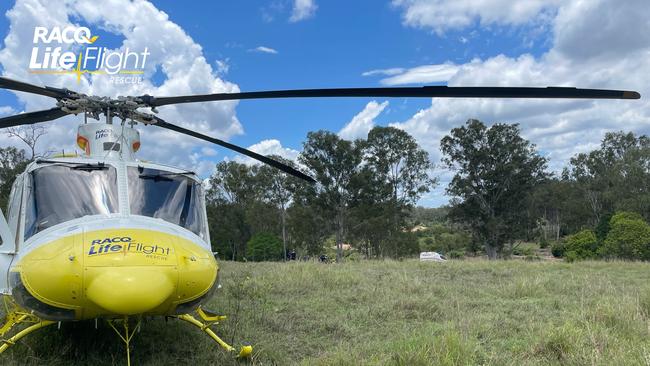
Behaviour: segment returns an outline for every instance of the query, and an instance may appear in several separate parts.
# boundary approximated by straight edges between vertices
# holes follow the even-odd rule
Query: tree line
[[[538,241],[543,248],[553,244],[555,254],[559,256],[569,253],[569,258],[594,258],[598,257],[644,259],[641,255],[620,254],[631,252],[620,248],[630,245],[620,238],[606,237],[612,227],[620,234],[620,225],[611,221],[616,215],[628,217],[630,212],[645,225],[650,218],[650,143],[648,137],[622,132],[608,132],[597,150],[575,155],[561,172],[551,172],[548,167],[549,158],[541,155],[534,144],[522,137],[519,125],[499,123],[488,126],[477,120],[471,119],[453,130],[441,140],[442,164],[455,173],[446,190],[451,199],[448,206],[435,210],[416,207],[417,200],[437,184],[437,179],[431,175],[433,164],[411,135],[391,127],[375,127],[365,140],[347,141],[330,132],[322,131],[310,133],[297,160],[302,168],[316,178],[317,185],[304,184],[270,168],[231,162],[218,163],[216,174],[210,180],[209,214],[213,244],[226,258],[251,260],[281,258],[285,248],[296,249],[302,255],[319,255],[336,246],[337,260],[343,255],[343,243],[352,244],[357,254],[367,258],[412,256],[421,250],[436,249],[455,256],[470,253],[494,259],[512,254],[520,241]],[[596,238],[591,255],[569,248],[574,234],[592,230]],[[257,234],[280,238],[268,246],[276,249],[271,256],[259,257],[255,248],[246,246]],[[642,239],[638,246],[650,249],[650,239]]]
[[[575,155],[561,172],[550,172],[547,158],[529,141],[523,138],[518,124],[497,123],[490,126],[472,118],[441,139],[442,165],[454,174],[445,192],[452,198],[447,206],[436,209],[417,207],[417,201],[439,183],[432,175],[434,165],[427,154],[407,132],[393,127],[374,127],[364,139],[346,140],[329,131],[309,132],[297,160],[290,161],[277,156],[273,158],[298,167],[316,179],[317,184],[310,184],[267,166],[230,160],[219,162],[207,183],[206,202],[212,247],[223,260],[280,260],[293,250],[300,257],[313,257],[327,254],[341,261],[344,256],[372,258],[413,256],[422,250],[436,249],[456,257],[468,253],[496,258],[511,255],[520,241],[538,241],[542,247],[552,245],[554,254],[570,259],[601,258],[650,259],[650,193],[650,138],[624,132],[608,132],[597,149]],[[22,150],[12,147],[0,148],[0,207],[5,207],[13,177],[23,169],[29,159]],[[31,156],[36,155],[34,146],[30,146]]]
[[[328,249],[335,248],[336,260],[342,260],[344,245],[352,245],[367,258],[390,256],[399,257],[419,252],[417,242],[407,229],[409,213],[421,196],[435,186],[437,180],[429,176],[433,166],[428,155],[407,132],[393,127],[375,127],[369,133],[367,139],[346,140],[331,132],[325,131],[310,132],[295,163],[276,156],[272,157],[291,165],[296,164],[317,180],[316,184],[307,183],[266,166],[250,165],[233,161],[224,161],[217,164],[215,174],[210,178],[207,196],[210,231],[213,247],[226,259],[279,259],[289,250],[297,250],[301,256],[320,256]],[[269,234],[281,239],[282,245],[277,245],[277,241],[270,240],[259,245],[247,245],[258,243],[258,234],[269,238]],[[258,247],[276,247],[273,252],[259,253]]]

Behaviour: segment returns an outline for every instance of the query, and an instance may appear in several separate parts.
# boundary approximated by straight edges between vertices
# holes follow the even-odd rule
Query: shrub
[[[283,249],[282,241],[275,235],[267,233],[257,233],[248,242],[246,255],[248,260],[257,261],[270,261],[281,260],[283,255],[282,253]]]
[[[457,250],[452,250],[447,253],[447,258],[453,259],[457,259],[464,258],[466,254],[465,250],[464,249],[461,249]]]
[[[560,258],[564,256],[566,248],[565,244],[562,242],[555,242],[551,247],[551,252],[554,257]]]
[[[517,246],[512,250],[512,254],[514,255],[521,256],[530,256],[535,254],[535,250],[531,247],[527,246]]]
[[[603,245],[599,253],[603,256],[611,258],[616,258],[636,260],[650,260],[650,225],[643,220],[641,216],[635,213],[621,212],[613,216],[610,221],[610,229]]]
[[[543,235],[541,235],[539,239],[539,245],[540,249],[545,249],[549,247],[549,242],[547,238]]]
[[[609,225],[610,226],[622,220],[639,220],[643,221],[643,217],[639,214],[635,212],[631,212],[623,211],[622,212],[618,212],[610,218]]]
[[[570,262],[577,260],[593,259],[597,257],[598,241],[595,233],[591,230],[583,230],[566,238],[565,243],[565,259]]]

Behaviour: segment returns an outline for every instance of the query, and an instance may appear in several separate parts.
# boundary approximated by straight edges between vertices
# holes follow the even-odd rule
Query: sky
[[[149,94],[157,96],[184,94],[306,88],[443,85],[456,86],[567,86],[637,90],[643,95],[639,101],[439,99],[392,98],[249,100],[160,107],[160,116],[166,120],[249,148],[260,153],[296,157],[308,132],[325,128],[345,138],[363,138],[374,125],[395,126],[412,134],[437,166],[431,174],[440,177],[440,185],[420,200],[421,205],[434,207],[446,204],[445,186],[454,174],[440,165],[439,139],[471,117],[488,123],[520,123],[523,134],[550,160],[549,169],[559,172],[573,155],[596,148],[606,132],[623,130],[650,135],[650,56],[650,3],[646,0],[536,0],[520,1],[496,0],[327,0],[192,1],[67,0],[61,3],[44,0],[19,0],[0,3],[0,69],[4,76],[42,85],[65,87],[89,94],[112,96]],[[150,50],[141,84],[116,84],[105,75],[85,75],[78,83],[74,75],[43,75],[28,72],[35,27],[88,27],[102,46],[117,50]],[[217,162],[227,159],[251,162],[221,148],[155,128],[140,126],[142,141],[139,157],[192,169],[207,178]],[[75,150],[75,131],[81,117],[70,116],[43,124],[49,127],[40,150]],[[0,90],[0,116],[53,107],[50,98]],[[0,146],[21,146],[19,141],[0,132]]]

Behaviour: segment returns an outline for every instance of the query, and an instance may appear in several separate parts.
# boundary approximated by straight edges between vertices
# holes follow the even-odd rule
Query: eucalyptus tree
[[[450,134],[441,139],[441,148],[444,155],[443,162],[455,173],[446,191],[453,197],[451,217],[470,228],[475,238],[482,243],[490,259],[495,259],[503,248],[505,243],[521,236],[524,229],[530,226],[529,220],[534,219],[527,214],[530,195],[534,188],[547,177],[546,168],[547,160],[538,154],[534,145],[520,136],[520,130],[518,124],[495,124],[489,127],[477,120],[469,119],[464,126],[452,129]]]
[[[275,206],[279,212],[283,247],[283,257],[286,261],[287,247],[287,210],[293,199],[293,195],[296,190],[296,186],[304,183],[296,177],[289,176],[285,173],[267,165],[262,165],[257,172],[258,182],[262,187],[263,199]],[[295,168],[295,164],[292,161],[276,155],[272,155],[268,157]]]
[[[313,189],[315,190],[313,197],[314,203],[319,209],[324,217],[333,224],[335,232],[337,252],[337,261],[342,261],[342,246],[347,226],[347,221],[354,195],[354,182],[361,169],[362,157],[362,144],[357,141],[346,141],[330,131],[309,132],[303,146],[303,150],[298,159],[310,172],[317,182]]]

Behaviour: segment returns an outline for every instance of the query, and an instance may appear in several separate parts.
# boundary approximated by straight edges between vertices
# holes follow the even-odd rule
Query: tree
[[[254,261],[272,261],[279,260],[282,256],[282,244],[278,237],[269,233],[257,233],[247,242],[247,259]]]
[[[526,215],[531,190],[548,176],[545,172],[546,159],[538,155],[533,144],[522,138],[517,124],[496,124],[488,128],[481,121],[469,119],[464,126],[452,129],[450,134],[441,140],[441,148],[444,155],[443,161],[455,174],[447,189],[448,193],[453,196],[451,218],[467,226],[483,245],[489,258],[494,260],[500,254],[506,242],[511,242],[516,238],[530,225],[531,216]]]
[[[255,180],[255,176],[257,167],[250,167],[244,164],[233,161],[222,161],[216,165],[215,172],[209,180],[209,188],[207,194],[208,201],[212,203],[219,202],[225,202],[241,204],[254,199],[259,195],[258,187]]]
[[[17,175],[23,172],[29,162],[29,161],[25,156],[25,151],[10,146],[5,148],[0,148],[0,208],[6,213],[11,189]]]
[[[266,165],[259,167],[258,175],[260,179],[260,184],[264,185],[264,199],[276,207],[279,212],[280,218],[283,248],[284,252],[283,258],[286,260],[287,246],[287,209],[293,198],[293,194],[296,185],[300,184],[295,177],[289,176],[277,169]],[[292,161],[283,158],[279,156],[269,156],[273,159],[290,166],[295,167]]]
[[[232,259],[242,258],[245,254],[246,244],[252,235],[247,213],[250,206],[260,195],[255,178],[255,167],[250,167],[246,165],[232,161],[223,161],[217,164],[215,172],[209,180],[209,187],[207,194],[208,214],[212,245],[215,250]]]
[[[577,154],[570,161],[570,165],[564,174],[569,179],[577,183],[591,211],[590,225],[594,226],[601,222],[603,217],[610,215],[615,211],[625,210],[639,212],[647,219],[650,219],[650,167],[650,138],[644,135],[638,137],[632,133],[621,132],[606,133],[599,149],[586,153]]]
[[[609,226],[609,231],[603,245],[600,249],[600,254],[606,257],[636,260],[650,260],[650,226],[638,213],[620,212],[612,216]]]
[[[5,129],[8,136],[17,138],[27,145],[29,149],[30,155],[29,160],[33,160],[39,156],[36,153],[36,146],[40,138],[44,136],[47,132],[44,126],[36,124],[26,125],[18,127],[12,127]]]
[[[332,132],[322,131],[310,132],[303,146],[303,150],[298,159],[312,174],[317,182],[313,196],[314,202],[329,221],[334,223],[337,251],[337,261],[342,261],[342,248],[349,211],[353,196],[353,181],[359,173],[362,159],[360,143],[344,140]]]
[[[363,150],[364,163],[356,180],[352,181],[354,188],[354,206],[352,213],[354,224],[351,228],[353,236],[367,257],[376,256],[380,257],[386,254],[399,257],[408,254],[413,248],[417,248],[417,241],[411,236],[404,233],[408,225],[407,218],[410,210],[420,197],[436,185],[436,180],[428,177],[432,166],[427,152],[420,148],[414,138],[404,131],[393,127],[375,127],[369,132],[367,141],[359,142]]]
[[[364,146],[364,155],[368,165],[380,181],[388,184],[391,189],[393,201],[402,205],[414,205],[422,194],[429,192],[436,184],[437,180],[429,177],[429,171],[433,168],[427,152],[420,148],[414,138],[405,131],[392,127],[374,127],[368,134],[368,138]]]

